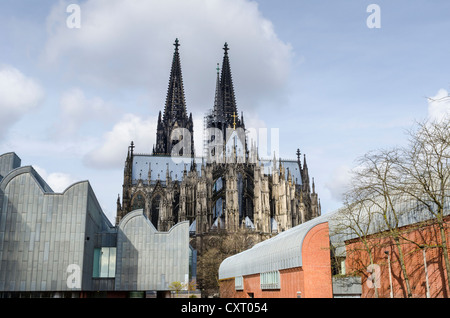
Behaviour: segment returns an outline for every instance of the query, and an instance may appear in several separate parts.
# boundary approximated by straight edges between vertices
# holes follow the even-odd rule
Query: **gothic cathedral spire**
[[[211,115],[207,115],[207,128],[212,127],[220,128],[223,132],[224,138],[226,128],[243,128],[245,129],[243,121],[243,115],[239,116],[237,108],[232,76],[228,51],[230,50],[226,42],[223,49],[224,53],[221,71],[219,75],[219,66],[217,66],[217,74],[214,106]]]
[[[219,64],[218,62],[217,64],[217,72],[216,87],[214,104],[213,113],[213,120],[214,124],[213,126],[218,128],[222,128],[222,124],[224,121],[224,114],[223,101],[221,85],[220,81]]]
[[[169,83],[165,106],[164,111],[164,120],[173,121],[187,119],[184,89],[182,77],[180,58],[179,51],[178,47],[180,46],[178,39],[176,39],[174,44],[175,50],[173,56],[172,65],[170,74]]]
[[[223,50],[224,50],[224,54],[223,59],[220,85],[223,102],[223,107],[225,120],[227,123],[227,127],[241,127],[241,123],[238,117],[236,117],[238,114],[235,95],[230,64],[228,53],[229,49],[227,43],[225,42]]]
[[[182,76],[179,49],[180,44],[177,38],[174,44],[175,48],[173,56],[166,101],[162,118],[160,113],[158,118],[156,142],[156,146],[154,148],[154,154],[165,155],[171,155],[172,147],[176,144],[176,140],[172,141],[172,133],[175,128],[186,128],[191,135],[191,152],[183,155],[193,155],[194,151],[193,138],[193,128],[192,113],[188,118]]]

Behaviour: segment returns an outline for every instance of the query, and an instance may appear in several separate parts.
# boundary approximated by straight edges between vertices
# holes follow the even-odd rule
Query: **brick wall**
[[[316,226],[310,230],[303,241],[302,254],[304,276],[304,292],[302,292],[302,297],[309,298],[332,298],[332,286],[330,253],[329,232],[328,223],[323,223]]]
[[[437,225],[429,225],[425,227],[419,227],[415,225],[402,228],[405,239],[400,240],[404,256],[407,273],[409,278],[412,295],[414,297],[426,297],[426,281],[423,252],[417,244],[425,244],[429,246],[438,246],[442,243]],[[399,261],[398,250],[392,239],[384,235],[380,234],[371,238],[371,244],[373,247],[374,263],[379,266],[380,280],[380,288],[378,288],[378,296],[382,298],[390,297],[389,267],[386,251],[390,252],[393,297],[397,298],[402,297],[407,297],[407,293],[404,278]],[[430,247],[426,249],[426,256],[430,293],[430,297],[446,298],[450,296],[447,284],[447,274],[445,270],[445,266],[442,249],[437,247],[433,248]],[[371,298],[375,296],[375,289],[367,284],[367,280],[370,275],[367,271],[367,267],[370,263],[367,251],[363,247],[361,242],[355,240],[348,243],[346,247],[347,252],[346,269],[348,274],[353,272],[362,277],[362,297]],[[450,239],[449,235],[447,231],[446,236],[448,242]],[[447,219],[447,227],[449,224],[449,219]]]

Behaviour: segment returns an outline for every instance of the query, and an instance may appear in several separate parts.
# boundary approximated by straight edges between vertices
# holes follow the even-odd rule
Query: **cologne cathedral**
[[[188,114],[185,98],[180,60],[179,43],[177,38],[175,45],[166,100],[163,113],[159,112],[156,135],[156,143],[151,154],[139,154],[134,152],[135,145],[131,141],[125,162],[122,201],[117,200],[117,225],[127,213],[140,208],[158,231],[168,231],[176,223],[189,220],[191,238],[204,237],[220,231],[233,232],[239,229],[247,229],[259,234],[262,239],[283,231],[321,215],[320,203],[314,185],[310,180],[306,158],[297,150],[295,160],[288,160],[273,158],[260,158],[255,143],[249,141],[243,113],[239,116],[235,97],[227,43],[225,43],[221,70],[217,65],[217,74],[213,105],[212,109],[205,111],[204,126],[204,153],[199,156],[194,153],[193,124],[192,113]]]

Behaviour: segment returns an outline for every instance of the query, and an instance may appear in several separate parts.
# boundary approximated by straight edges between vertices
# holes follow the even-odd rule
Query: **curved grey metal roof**
[[[50,187],[44,180],[36,171],[32,166],[25,166],[23,167],[19,167],[12,170],[3,177],[5,178],[0,179],[0,188],[4,188],[12,179],[21,174],[28,173],[33,177],[37,184],[41,189],[43,193],[53,193],[53,191]]]
[[[365,205],[359,205],[352,209],[342,208],[336,212],[336,217],[330,227],[330,233],[339,238],[341,242],[359,237],[362,235],[369,235],[389,230],[388,224],[393,228],[398,228],[434,219],[437,216],[432,214],[424,204],[413,198],[404,195],[397,197],[391,196],[395,213],[390,205],[388,209],[384,211],[380,208],[386,204],[385,199],[381,196],[372,201],[368,201]],[[450,215],[450,195],[445,193],[443,212],[444,216]],[[350,225],[357,222],[362,230],[356,229]],[[430,206],[437,210],[434,202],[429,202]]]
[[[274,237],[259,243],[247,250],[227,258],[222,262],[219,268],[219,279],[222,279],[265,272],[302,266],[302,243],[308,232],[316,225],[327,222],[332,213],[320,216],[309,221],[299,225],[279,234]]]

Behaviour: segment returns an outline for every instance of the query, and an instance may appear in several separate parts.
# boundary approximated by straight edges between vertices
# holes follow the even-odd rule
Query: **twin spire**
[[[231,128],[235,129],[240,127],[244,128],[243,117],[239,118],[237,108],[236,101],[228,52],[230,50],[226,42],[223,49],[224,53],[221,72],[220,73],[219,62],[217,65],[217,74],[214,107],[212,113],[207,116],[207,128],[213,127],[222,129]]]
[[[174,128],[186,128],[191,134],[191,153],[186,155],[194,155],[193,132],[192,112],[188,117],[187,112],[179,51],[179,41],[177,38],[173,45],[175,46],[172,63],[165,106],[163,115],[159,113],[157,129],[157,134],[156,143],[153,148],[153,154],[164,155],[171,155],[172,148],[177,143],[171,141],[171,134]],[[217,127],[221,129],[244,127],[242,115],[239,119],[236,103],[229,58],[228,54],[229,48],[226,42],[223,49],[224,53],[221,72],[217,63],[217,79],[214,106],[212,115],[207,117],[207,128],[212,127]]]
[[[230,64],[229,60],[228,53],[229,48],[226,42],[223,49],[224,53],[222,65],[222,69],[220,83],[220,87],[222,95],[223,101],[223,116],[225,117],[225,121],[230,125],[235,122],[234,118],[237,114],[237,109],[235,97]],[[240,126],[240,123],[237,125]]]
[[[166,100],[163,116],[161,118],[161,111],[159,114],[157,128],[156,144],[153,149],[153,154],[164,155],[171,155],[173,146],[177,143],[171,140],[172,131],[176,128],[184,128],[188,130],[191,136],[191,146],[190,153],[179,153],[179,155],[194,155],[193,132],[193,126],[192,113],[190,113],[188,118],[187,113],[180,59],[179,50],[180,45],[178,39],[176,39],[174,44],[175,48],[172,63]],[[181,139],[185,135],[178,137]]]
[[[183,84],[180,59],[178,47],[180,46],[178,39],[176,39],[174,45],[175,47],[169,81],[169,84],[163,118],[173,122],[177,121],[175,120],[187,121],[188,119],[185,100],[184,88]]]
[[[237,109],[233,83],[229,58],[228,54],[229,48],[226,42],[223,49],[224,53],[220,78],[219,77],[219,62],[217,65],[217,79],[214,108],[217,118],[224,120],[230,125],[235,121],[233,117],[237,115]],[[163,119],[167,118],[173,121],[182,119],[187,120],[187,114],[181,68],[180,58],[178,49],[180,45],[178,39],[176,39],[174,44],[175,48],[170,76],[167,96]],[[238,124],[240,127],[240,121],[238,118]]]

